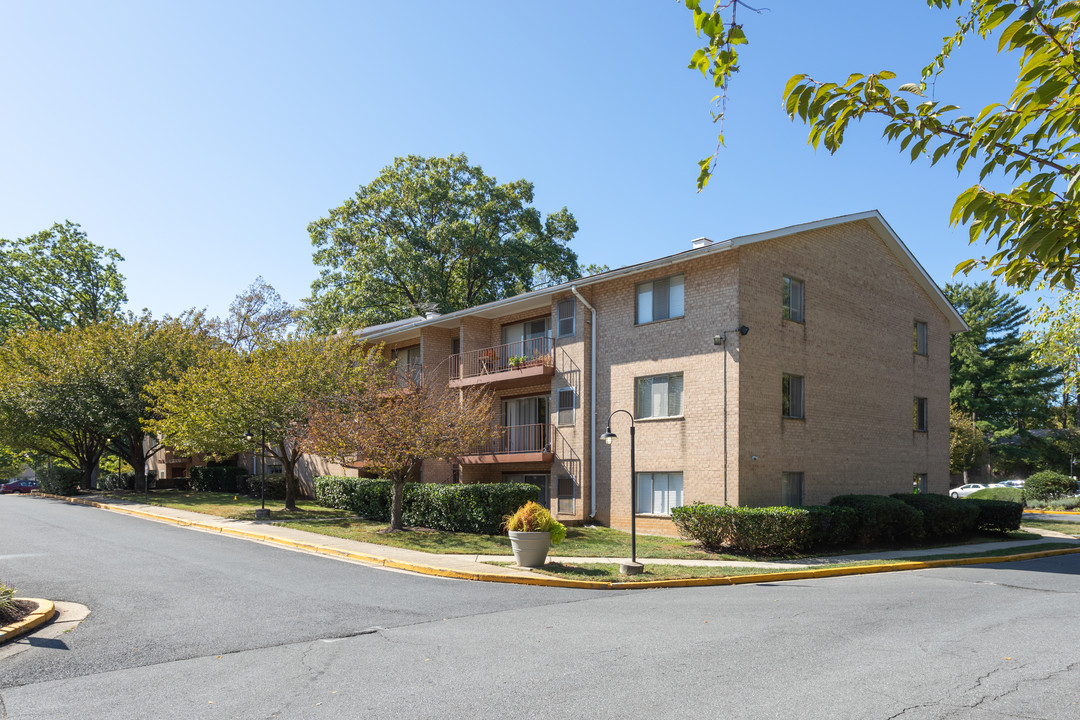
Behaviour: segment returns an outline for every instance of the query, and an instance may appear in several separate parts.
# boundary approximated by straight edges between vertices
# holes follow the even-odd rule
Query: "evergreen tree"
[[[945,287],[945,294],[971,327],[971,331],[953,336],[950,362],[951,400],[955,407],[967,414],[974,413],[981,424],[995,430],[1011,428],[1043,427],[1049,418],[1051,396],[1061,382],[1058,368],[1042,366],[1033,361],[1035,346],[1023,338],[1020,329],[1027,319],[1029,313],[1014,297],[1003,295],[990,281],[976,285],[950,284]]]

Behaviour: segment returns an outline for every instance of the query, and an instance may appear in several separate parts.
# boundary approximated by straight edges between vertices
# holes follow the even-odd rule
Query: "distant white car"
[[[973,493],[988,487],[988,485],[979,483],[970,483],[948,491],[951,497],[956,499],[963,498]]]
[[[1025,484],[1025,480],[1005,480],[1000,484],[1006,487],[1017,488],[1024,488]]]

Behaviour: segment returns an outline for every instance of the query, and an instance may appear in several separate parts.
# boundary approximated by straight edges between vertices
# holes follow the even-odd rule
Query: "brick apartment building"
[[[669,509],[696,501],[734,505],[823,504],[836,494],[911,491],[914,482],[925,491],[943,492],[948,488],[949,335],[967,329],[964,321],[876,210],[717,242],[701,238],[684,252],[445,315],[413,318],[366,329],[364,339],[384,344],[407,371],[456,388],[481,385],[493,392],[492,421],[505,427],[503,438],[462,458],[459,465],[425,462],[421,478],[427,482],[529,482],[540,486],[543,500],[562,522],[593,521],[628,529],[631,509],[629,415],[616,412],[610,425],[618,437],[610,446],[599,439],[613,410],[633,413],[636,432],[637,524],[644,532],[674,533]]]

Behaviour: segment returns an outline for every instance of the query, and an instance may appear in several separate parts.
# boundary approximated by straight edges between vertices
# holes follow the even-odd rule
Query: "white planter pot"
[[[508,531],[516,563],[522,567],[538,567],[545,564],[551,539],[550,532],[530,532]]]

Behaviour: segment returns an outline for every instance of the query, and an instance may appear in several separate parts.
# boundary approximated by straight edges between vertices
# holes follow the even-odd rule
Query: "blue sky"
[[[13,0],[0,7],[0,238],[23,237],[67,218],[81,224],[91,240],[121,252],[131,308],[173,314],[194,306],[222,315],[232,298],[260,274],[292,303],[306,296],[316,274],[306,227],[374,178],[395,156],[464,154],[502,182],[524,178],[536,183],[536,206],[544,213],[568,206],[581,227],[572,245],[583,261],[616,267],[687,249],[693,237],[726,238],[876,207],[939,284],[950,281],[955,263],[985,251],[968,246],[966,230],[950,228],[947,217],[957,194],[976,180],[941,165],[931,168],[884,143],[877,120],[850,127],[844,148],[833,156],[806,146],[807,127],[789,121],[781,108],[781,93],[789,76],[801,71],[823,80],[842,80],[852,71],[895,70],[899,81],[913,81],[953,28],[957,11],[931,11],[922,0],[768,0],[768,13],[739,12],[750,41],[731,91],[720,166],[705,193],[695,192],[696,161],[712,152],[716,131],[710,120],[711,84],[685,66],[696,45],[689,13],[675,0],[502,2],[62,2]],[[936,88],[936,98],[974,110],[1006,98],[1016,73],[1016,59],[995,54],[992,43],[968,42]]]

